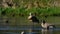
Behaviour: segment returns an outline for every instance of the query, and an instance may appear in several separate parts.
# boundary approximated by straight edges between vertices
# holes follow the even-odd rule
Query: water
[[[0,26],[0,34],[21,34],[22,30],[23,31],[27,34],[60,34],[60,28],[59,27],[52,29],[50,27],[50,30],[43,29],[39,26],[37,27],[27,26],[29,27],[25,26],[20,26],[22,27],[18,26],[19,27],[15,26],[17,27],[7,26]]]

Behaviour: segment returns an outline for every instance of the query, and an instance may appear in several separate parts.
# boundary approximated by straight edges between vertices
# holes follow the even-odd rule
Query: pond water
[[[30,26],[26,27],[28,26],[20,26],[22,27],[18,26],[19,27],[15,26],[17,27],[7,26],[0,26],[0,34],[21,34],[22,30],[23,31],[27,34],[60,34],[60,28],[59,27],[52,29],[51,27],[49,30],[43,29],[39,26],[37,27],[32,26],[34,27]]]

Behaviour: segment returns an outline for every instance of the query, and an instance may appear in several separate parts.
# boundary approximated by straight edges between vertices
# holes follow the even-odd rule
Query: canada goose
[[[39,23],[39,21],[35,15],[31,13],[30,13],[28,17],[29,20],[35,23]]]
[[[45,20],[43,20],[43,22],[41,24],[42,28],[48,29],[51,28],[55,28],[55,25],[50,24],[45,22]]]

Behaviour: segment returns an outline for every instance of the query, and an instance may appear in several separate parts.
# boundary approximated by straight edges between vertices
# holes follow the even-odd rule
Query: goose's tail
[[[56,28],[56,26],[54,25],[50,25],[51,28]]]

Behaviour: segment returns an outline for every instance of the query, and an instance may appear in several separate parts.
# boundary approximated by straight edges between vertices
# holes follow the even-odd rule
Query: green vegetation
[[[0,7],[0,16],[2,16],[2,18],[7,18],[6,20],[8,20],[9,23],[8,24],[10,24],[10,25],[26,25],[26,24],[29,25],[29,24],[32,24],[31,22],[28,22],[27,17],[31,11],[31,13],[35,13],[38,18],[38,19],[46,19],[47,20],[47,22],[51,22],[51,23],[54,23],[53,18],[49,18],[50,16],[53,16],[54,17],[54,16],[60,16],[60,6],[56,6],[54,3],[57,3],[57,5],[59,4],[56,1],[58,1],[58,0],[13,0],[11,3],[8,2],[7,6],[8,5],[8,7],[4,7],[4,6],[3,7],[2,6]],[[56,18],[57,19],[56,22],[60,22],[59,19]],[[44,18],[48,16],[48,18]],[[11,5],[10,7],[9,5]],[[5,22],[4,19],[3,20]],[[17,17],[17,18],[16,17]],[[54,18],[55,19],[55,18]],[[51,20],[51,21],[50,21]]]
[[[33,8],[26,10],[28,9],[22,8],[15,8],[17,9],[9,8],[0,8],[0,13],[1,15],[12,16],[14,15],[19,16],[25,16],[29,15],[30,11],[31,13],[35,13],[40,16],[60,16],[60,7],[53,7],[47,8],[49,7],[45,8],[37,8],[33,7]]]
[[[12,0],[11,2],[10,0],[10,4],[8,0],[7,2],[5,1],[7,3],[8,7],[0,7],[0,15],[5,16],[11,17],[10,16],[12,17],[15,16],[28,16],[30,12],[35,13],[39,16],[60,16],[60,7],[55,5],[55,4],[53,3],[58,3],[54,1],[60,1],[58,0]],[[57,4],[57,5],[58,5],[59,4]],[[4,4],[4,6],[5,6],[5,5]],[[11,6],[10,7],[10,5],[11,5]],[[14,7],[14,8],[13,9],[13,7]]]

